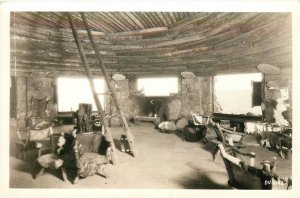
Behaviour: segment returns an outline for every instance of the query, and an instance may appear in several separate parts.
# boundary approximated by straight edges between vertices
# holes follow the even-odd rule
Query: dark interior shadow
[[[209,142],[205,144],[200,145],[200,147],[204,150],[209,152],[210,153],[211,153],[212,158],[211,158],[213,162],[214,158],[214,155],[216,151],[217,147],[216,145],[209,140]]]
[[[184,140],[184,134],[180,131],[175,131],[173,134],[177,136],[178,138],[184,142],[190,143],[192,144],[196,143],[199,144],[200,147],[206,151],[208,151],[212,156],[212,161],[213,159],[216,148],[216,145],[211,142],[212,139],[216,140],[216,137],[210,135],[205,138],[209,141],[208,142],[204,142],[201,140],[200,140],[196,142],[188,142]]]
[[[14,169],[16,169],[18,171],[30,174],[34,180],[36,174],[37,174],[40,169],[39,165],[38,165],[37,161],[33,161],[27,162],[21,161],[23,162],[14,167]]]
[[[43,174],[43,175],[39,175],[36,179],[40,178],[38,177],[44,177],[42,176],[46,174],[48,174],[61,180],[62,181],[63,181],[63,177],[60,169],[45,169],[44,173]],[[67,173],[67,177],[68,181],[72,181],[76,178],[75,177],[74,175],[73,180],[71,179],[68,173],[68,170]],[[66,180],[65,182],[67,182]]]
[[[204,169],[202,169],[198,167],[194,164],[190,162],[189,162],[185,164],[196,172],[195,176],[188,182],[185,184],[192,184],[190,185],[201,189],[231,189],[231,188],[228,184],[228,176],[226,171],[215,171]],[[198,186],[195,185],[198,184]]]
[[[31,163],[27,163],[23,162],[25,163],[21,163],[14,167],[14,169],[16,169],[18,171],[23,172],[30,173],[31,169],[31,165],[33,165]]]
[[[67,180],[69,180],[64,182],[68,182],[68,181],[72,183],[73,183],[77,175],[77,171],[73,169],[66,169]],[[62,175],[61,171],[57,171],[58,177],[62,179]],[[79,179],[81,179],[80,177]]]
[[[186,189],[231,189],[229,186],[224,184],[224,185],[216,183],[216,181],[214,181],[206,174],[208,173],[203,173],[201,174],[196,174],[197,177],[191,178],[181,179],[179,182],[182,187]]]
[[[175,180],[175,182],[176,182],[186,189],[231,189],[231,188],[228,184],[228,177],[226,172],[216,171],[210,171],[193,167],[194,166],[187,165],[193,169],[191,173],[186,175],[185,177],[182,177]]]
[[[184,141],[184,134],[180,131],[175,131],[173,134],[177,136],[180,140]]]

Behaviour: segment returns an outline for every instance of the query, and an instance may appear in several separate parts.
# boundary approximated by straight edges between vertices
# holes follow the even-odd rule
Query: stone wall
[[[186,116],[190,116],[191,111],[201,114],[209,115],[213,112],[212,101],[212,77],[197,77],[193,79],[182,79],[180,82],[180,93],[173,97],[160,97],[163,101],[165,106],[167,107],[166,111],[170,118],[174,119]],[[50,99],[47,109],[50,113],[50,115],[57,115],[56,87],[56,78],[36,77],[20,77],[22,76],[16,78],[16,88],[17,92],[16,97],[16,103],[17,119],[19,127],[25,127],[25,118],[30,114],[31,108],[31,98],[41,99],[46,97]],[[149,111],[149,101],[154,97],[145,97],[140,95],[137,89],[135,77],[119,81],[110,81],[115,88],[118,100],[125,115],[128,119],[138,115],[148,115]],[[116,116],[117,114],[116,108],[109,94],[105,95],[105,113],[112,117],[111,122],[112,126],[119,125],[119,118]],[[174,113],[175,117],[171,115],[169,115]],[[107,87],[106,92],[108,93]],[[180,109],[175,109],[179,107]]]
[[[119,104],[123,112],[126,117],[129,117],[129,92],[128,79],[123,80],[117,81],[113,80],[111,81],[111,85],[114,87]],[[109,119],[110,121],[110,125],[114,126],[116,125],[120,125],[118,113],[115,105],[113,99],[112,101],[112,97],[108,96],[106,102],[106,112],[110,115],[108,116],[113,116]]]
[[[32,108],[31,105],[31,98],[40,99],[42,99],[47,98],[49,101],[47,107],[47,112],[49,116],[52,116],[57,114],[57,110],[56,91],[55,79],[51,78],[44,78],[35,77],[33,78],[27,78],[27,101],[28,109],[30,112]]]
[[[276,100],[281,99],[282,96],[280,90],[285,89],[287,88],[288,92],[289,100],[286,101],[288,105],[287,107],[287,111],[285,112],[285,116],[287,120],[292,121],[292,103],[293,105],[292,96],[292,70],[290,69],[283,69],[285,70],[281,70],[280,74],[276,75],[269,75],[265,74],[264,77],[264,85],[265,83],[264,90],[265,100]]]
[[[199,77],[199,76],[192,79],[181,79],[179,85],[180,90],[179,94],[174,97],[159,97],[163,100],[164,105],[175,112],[174,105],[180,105],[180,111],[179,118],[187,116],[192,112],[204,115],[210,115],[214,112],[215,98],[213,95],[213,77]],[[31,110],[31,97],[39,99],[46,97],[50,99],[47,109],[51,115],[57,115],[57,109],[55,78],[38,77],[36,76],[33,77],[29,76],[26,77],[18,76],[15,81],[16,87],[16,114],[17,122],[19,127],[25,127],[25,119]],[[127,118],[131,118],[138,115],[148,115],[149,111],[149,101],[154,98],[141,96],[137,89],[136,78],[130,78],[124,80],[111,82],[117,91],[116,93],[124,113]],[[270,99],[277,100],[280,94],[280,89],[287,88],[289,89],[289,109],[288,116],[292,117],[292,73],[291,69],[285,69],[278,75],[265,75],[265,82],[267,86],[265,88],[265,99]],[[110,95],[105,95],[105,112],[109,115],[116,115],[116,109],[111,99]],[[119,125],[117,116],[113,121],[113,125]],[[273,87],[276,89],[271,89],[268,87]]]
[[[203,115],[211,115],[213,111],[213,77],[197,77],[193,79],[182,79],[181,82],[181,93],[180,91],[182,105],[181,103],[181,116],[189,116],[191,112],[197,113]]]
[[[39,99],[48,98],[49,102],[47,106],[47,112],[53,116],[57,114],[57,104],[55,94],[55,81],[53,78],[37,77],[26,77],[20,76],[16,78],[16,116],[19,129],[25,127],[25,120],[28,115],[30,115],[32,109],[31,102],[31,98]]]
[[[292,75],[291,70],[285,69],[286,70],[281,70],[280,74],[276,75],[269,75],[265,74],[264,76],[265,80],[265,99],[271,99],[276,100],[280,98],[280,89],[288,88],[289,90],[289,98],[292,98]]]
[[[180,90],[178,95],[170,97],[147,97],[143,96],[138,92],[136,82],[136,78],[131,78],[119,81],[112,80],[111,83],[115,88],[119,102],[123,111],[125,115],[128,119],[132,118],[135,116],[148,116],[150,112],[150,106],[149,102],[154,99],[163,101],[162,102],[165,120],[166,119],[176,120],[182,117],[190,116],[191,112],[198,113],[204,115],[211,115],[213,111],[213,98],[212,93],[213,81],[213,77],[197,77],[193,79],[184,79],[180,80]],[[111,115],[117,115],[116,109],[110,96],[107,96],[105,100],[105,110],[107,114]],[[113,116],[110,120],[111,126],[116,126],[120,125],[118,117]]]
[[[21,128],[25,127],[25,120],[27,116],[28,111],[27,106],[27,77],[17,77],[16,80],[16,113],[17,125]]]

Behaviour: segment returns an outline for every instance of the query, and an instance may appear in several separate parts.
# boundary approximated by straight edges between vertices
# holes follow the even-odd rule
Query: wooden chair
[[[63,136],[60,134],[52,134],[50,138],[50,144],[51,152],[47,154],[41,155],[41,152],[39,152],[39,157],[37,158],[37,162],[40,166],[40,170],[39,171],[35,176],[34,178],[36,178],[39,176],[43,175],[45,169],[51,169],[60,170],[62,174],[62,178],[65,182],[67,179],[67,177],[65,168],[63,166],[63,159],[61,159],[57,152],[59,146],[58,146],[60,139]]]
[[[50,137],[54,130],[52,130],[54,117],[49,116],[47,110],[47,106],[49,101],[48,97],[43,98],[39,99],[32,97],[30,101],[31,109],[26,119],[26,136],[24,139],[21,135],[19,129],[17,131],[18,134],[17,147],[19,151],[18,158],[26,162],[31,162],[35,160],[39,156],[43,153],[49,152],[50,148]]]
[[[237,129],[233,128],[225,128],[221,127],[219,123],[214,123],[212,119],[210,119],[210,123],[211,123],[216,133],[218,140],[222,142],[224,144],[229,140],[227,139],[231,138],[233,142],[237,143],[242,141],[244,134],[239,132],[234,131]]]
[[[28,145],[27,137],[22,136],[20,132],[20,130],[18,127],[17,132],[17,138],[18,138],[16,142],[17,154],[17,158],[20,159],[24,160],[25,158],[25,151],[27,150],[26,148]],[[23,129],[22,131],[24,131]]]
[[[79,180],[79,178],[84,178],[96,174],[102,175],[106,178],[108,178],[108,174],[106,170],[106,166],[112,161],[112,150],[111,145],[101,133],[86,133],[82,134],[77,134],[76,138],[78,147],[75,146],[76,162],[77,174],[75,179],[72,183],[77,183]]]
[[[237,148],[241,147],[241,145],[236,144],[237,142],[240,143],[244,135],[243,133],[235,132],[235,128],[231,129],[227,129],[223,128],[218,124],[220,123],[215,123],[211,118],[209,121],[213,127],[214,130],[217,136],[217,140],[213,140],[212,142],[216,145],[216,148],[214,153],[213,154],[213,162],[220,153],[220,151],[217,145],[221,143],[223,144],[225,148],[230,147],[230,149],[235,148],[235,152],[239,152]]]
[[[93,133],[77,134],[73,133],[73,135],[69,134],[53,134],[51,137],[51,153],[40,156],[37,161],[41,168],[39,172],[36,177],[37,177],[43,174],[45,169],[52,169],[61,170],[63,180],[66,181],[67,179],[67,171],[75,172],[75,178],[72,183],[77,183],[80,177],[86,177],[92,175],[96,173],[104,176],[107,178],[108,176],[106,172],[106,165],[110,162],[111,158],[111,148],[110,143],[106,141],[104,136],[99,133]],[[61,144],[62,138],[63,136],[65,143],[62,151],[58,149],[62,149],[57,145]],[[71,138],[72,135],[75,138]]]
[[[50,100],[48,97],[41,98],[37,98],[31,97],[30,102],[30,114],[29,112],[30,117],[46,117],[47,115],[47,107]]]
[[[276,181],[284,183],[286,185],[286,189],[290,188],[292,184],[292,180],[290,178],[287,180],[281,178],[275,173],[275,169],[277,162],[275,159],[273,162],[269,161],[264,161],[261,163],[263,167],[261,168],[254,167],[255,154],[251,153],[247,154],[250,158],[250,162],[246,163],[237,157],[233,156],[231,152],[226,152],[222,143],[221,142],[218,146],[221,153],[222,158],[224,162],[226,170],[227,171],[229,180],[228,183],[231,187],[241,189],[272,189],[276,186],[272,184]]]
[[[49,152],[50,148],[50,137],[53,132],[52,127],[47,127],[49,128],[39,129],[41,130],[33,129],[28,129],[22,132],[26,132],[25,136],[27,137],[22,136],[19,129],[17,131],[17,135],[18,139],[16,143],[18,151],[18,158],[26,162],[33,161],[39,156],[42,154],[40,153],[45,153]]]

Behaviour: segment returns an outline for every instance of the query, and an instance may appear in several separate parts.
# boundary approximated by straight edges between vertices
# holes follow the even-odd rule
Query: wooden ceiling
[[[177,74],[183,71],[192,71],[199,75],[212,75],[220,73],[252,72],[257,71],[256,66],[261,63],[271,64],[283,68],[292,68],[292,48],[291,13],[265,13],[253,12],[249,13],[231,12],[127,12],[87,12],[86,16],[95,38],[106,67],[110,73],[118,72],[130,75],[165,74]],[[51,12],[13,12],[11,16],[11,71],[20,75],[36,73],[51,75],[71,75],[84,74],[84,72],[76,45],[65,13]],[[97,75],[101,75],[100,69],[96,63],[95,56],[85,30],[79,13],[72,13],[92,71]]]

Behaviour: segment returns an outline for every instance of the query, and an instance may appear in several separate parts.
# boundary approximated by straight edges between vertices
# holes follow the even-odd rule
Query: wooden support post
[[[125,129],[124,129],[128,140],[131,151],[134,157],[137,157],[137,151],[135,147],[134,138],[127,123],[127,121],[118,101],[116,93],[113,86],[111,85],[110,80],[107,73],[104,63],[97,47],[94,41],[94,39],[88,24],[85,16],[84,13],[81,13],[81,16],[88,34],[90,40],[92,45],[95,52],[96,57],[98,61],[98,63],[103,74],[108,87],[111,94],[117,110],[122,122]]]
[[[97,107],[97,109],[101,117],[101,120],[105,130],[106,137],[111,144],[112,148],[112,160],[113,164],[118,164],[119,162],[114,143],[108,123],[105,117],[104,111],[98,97],[96,93],[95,87],[92,74],[89,67],[83,48],[79,37],[73,20],[71,14],[68,14],[68,17],[69,21],[72,31],[75,40],[78,48],[79,54],[86,72],[88,78],[95,103]]]

